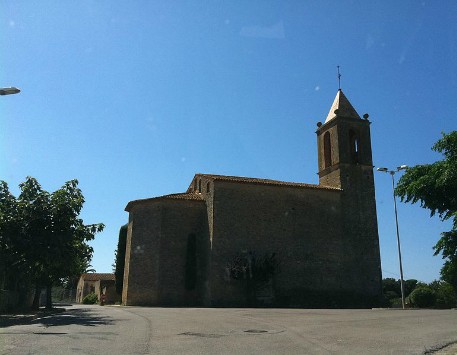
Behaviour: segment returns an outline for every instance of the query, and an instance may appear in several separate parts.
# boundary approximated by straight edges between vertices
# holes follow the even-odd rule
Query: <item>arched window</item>
[[[198,192],[201,193],[202,191],[202,186],[201,179],[199,179],[198,184]]]
[[[350,151],[351,162],[356,163],[360,162],[359,161],[359,139],[355,131],[350,129],[349,133],[349,137]]]
[[[323,141],[324,145],[324,168],[330,167],[332,164],[331,148],[330,133],[328,132],[327,131],[324,135]]]
[[[210,184],[211,183],[207,182],[206,187],[206,192],[209,193],[210,191]]]

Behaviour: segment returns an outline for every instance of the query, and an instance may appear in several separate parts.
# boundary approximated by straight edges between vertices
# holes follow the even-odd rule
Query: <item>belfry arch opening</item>
[[[330,137],[330,133],[328,132],[327,131],[324,135],[323,141],[324,151],[324,168],[330,167],[332,164],[331,142]]]

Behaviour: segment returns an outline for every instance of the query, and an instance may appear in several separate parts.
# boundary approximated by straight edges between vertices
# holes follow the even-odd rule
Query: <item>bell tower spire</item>
[[[318,143],[319,181],[321,185],[346,188],[353,184],[357,180],[356,176],[367,174],[372,174],[372,157],[370,131],[370,124],[367,113],[362,119],[347,98],[341,89],[339,89],[328,114],[325,120],[324,124],[318,123],[317,136]]]

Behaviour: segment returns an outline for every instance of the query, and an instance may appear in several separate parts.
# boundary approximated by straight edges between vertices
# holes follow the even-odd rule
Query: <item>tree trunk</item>
[[[36,285],[35,288],[35,292],[33,301],[32,306],[32,310],[38,310],[39,308],[39,304],[41,292],[41,287],[38,285]]]
[[[46,309],[52,309],[52,284],[48,284],[46,287]]]

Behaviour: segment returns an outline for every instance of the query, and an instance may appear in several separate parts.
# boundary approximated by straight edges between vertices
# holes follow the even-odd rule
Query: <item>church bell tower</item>
[[[319,185],[341,189],[340,200],[342,245],[345,250],[346,263],[353,266],[351,272],[347,272],[349,281],[366,300],[371,300],[372,304],[376,304],[381,294],[381,270],[375,196],[370,129],[370,124],[367,113],[361,118],[340,88],[324,123],[318,123],[317,135],[318,149],[318,165]]]

